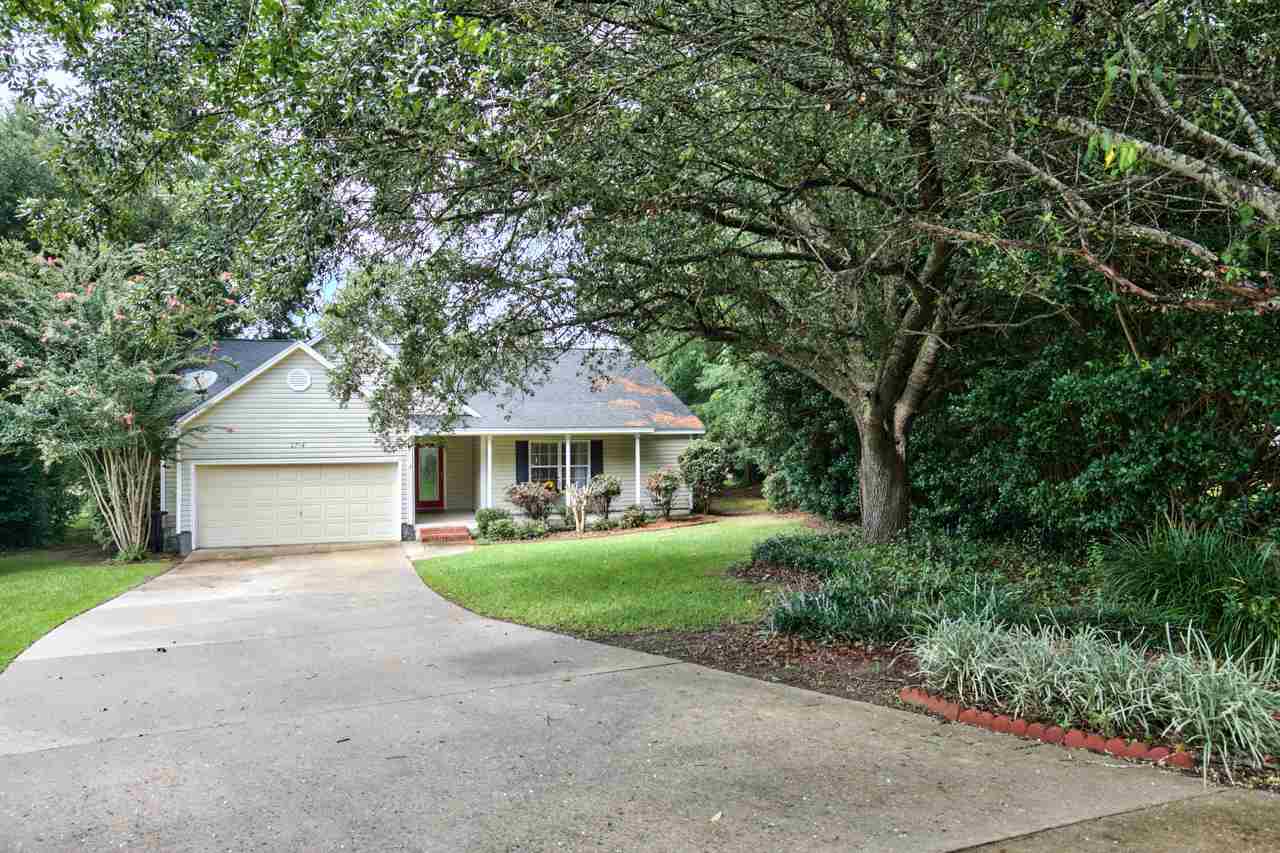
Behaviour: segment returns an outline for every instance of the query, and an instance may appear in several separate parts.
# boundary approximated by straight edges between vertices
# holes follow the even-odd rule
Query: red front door
[[[439,445],[417,445],[415,452],[415,484],[416,506],[417,510],[439,510],[444,508],[444,469],[445,461],[443,447]]]

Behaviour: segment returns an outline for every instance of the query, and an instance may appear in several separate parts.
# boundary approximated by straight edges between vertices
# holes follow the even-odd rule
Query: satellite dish
[[[202,395],[219,379],[216,371],[205,369],[188,372],[181,377],[181,384],[186,389]]]

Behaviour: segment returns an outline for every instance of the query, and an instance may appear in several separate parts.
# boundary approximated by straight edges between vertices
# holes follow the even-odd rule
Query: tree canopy
[[[385,428],[403,421],[424,392],[455,408],[467,391],[504,382],[523,384],[554,349],[585,340],[620,340],[646,356],[672,341],[699,339],[762,355],[813,380],[847,406],[860,434],[861,513],[868,536],[884,539],[907,522],[910,427],[938,390],[939,359],[959,334],[1016,328],[1063,312],[1070,289],[1090,289],[1134,310],[1270,311],[1280,305],[1271,244],[1280,225],[1280,105],[1277,101],[1279,12],[1269,0],[923,2],[577,2],[482,0],[461,5],[373,0],[212,4],[172,1],[112,7],[130,26],[98,25],[68,44],[61,61],[85,86],[53,110],[78,160],[118,170],[114,180],[138,180],[186,151],[214,162],[218,204],[259,259],[254,285],[263,299],[297,307],[317,297],[316,273],[355,270],[331,314],[345,394],[370,385]],[[393,364],[365,342],[367,331],[410,344]],[[74,23],[54,15],[30,31],[65,32]]]

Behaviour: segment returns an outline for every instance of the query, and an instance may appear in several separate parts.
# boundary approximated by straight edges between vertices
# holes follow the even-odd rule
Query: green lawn
[[[56,550],[31,550],[0,556],[0,671],[37,639],[66,620],[166,570],[170,564],[166,561],[119,565],[103,561],[97,554],[82,548]]]
[[[417,572],[432,589],[475,612],[524,624],[594,635],[658,629],[697,629],[758,618],[770,596],[768,590],[725,577],[726,566],[747,556],[754,541],[796,525],[793,521],[758,516],[728,519],[709,525],[608,537],[480,547],[468,553],[416,562]]]

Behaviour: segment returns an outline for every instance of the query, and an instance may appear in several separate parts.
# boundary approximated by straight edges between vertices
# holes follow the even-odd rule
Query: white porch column
[[[485,451],[486,455],[485,464],[484,488],[486,505],[491,508],[495,507],[496,503],[494,495],[493,474],[493,436],[489,435],[485,437]]]
[[[571,480],[571,438],[569,434],[565,434],[564,439],[564,470],[561,478],[562,482],[562,486],[567,499],[568,491]]]
[[[641,471],[641,437],[638,432],[634,437],[634,464],[635,486],[635,502],[637,506],[643,505],[642,496]]]

